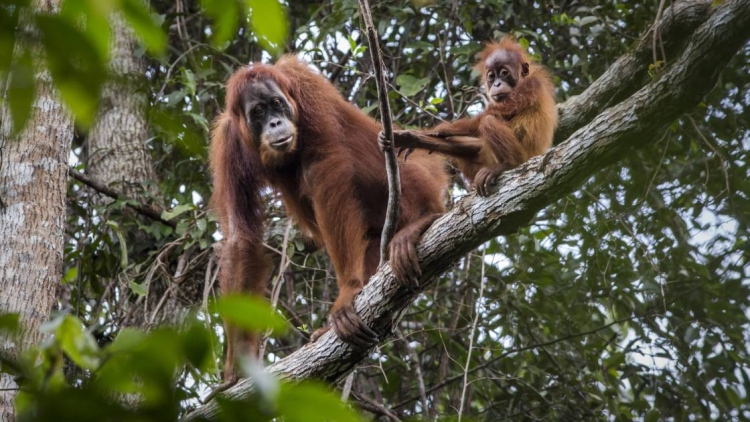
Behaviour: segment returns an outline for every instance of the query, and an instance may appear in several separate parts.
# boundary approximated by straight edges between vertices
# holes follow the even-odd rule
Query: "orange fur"
[[[531,62],[523,48],[509,36],[498,42],[489,43],[478,56],[479,60],[477,67],[491,103],[479,116],[441,124],[432,129],[423,131],[394,131],[394,146],[411,150],[418,149],[439,152],[451,158],[460,170],[472,183],[481,196],[489,195],[489,187],[496,177],[504,171],[517,166],[534,156],[544,153],[552,145],[553,133],[557,124],[554,89],[550,76],[542,66]],[[415,245],[424,230],[436,216],[423,219],[424,228],[415,223],[412,231],[404,230],[391,242],[390,257],[396,278],[402,282],[418,277],[421,273],[416,256]],[[493,100],[491,88],[494,82],[488,79],[488,71],[492,71],[494,81],[500,72],[507,72],[506,76],[497,80],[497,88],[503,87],[506,91]],[[389,141],[381,137],[383,147],[389,147]]]
[[[280,192],[287,212],[316,243],[325,247],[336,272],[339,295],[331,309],[330,318],[338,335],[349,342],[355,340],[361,326],[347,325],[342,317],[359,320],[353,310],[353,299],[377,268],[380,235],[384,221],[388,190],[384,160],[378,146],[377,137],[380,124],[347,102],[329,82],[293,56],[285,56],[274,65],[252,65],[239,70],[228,80],[225,111],[219,117],[212,134],[210,160],[214,183],[212,203],[227,239],[226,253],[222,255],[221,292],[246,291],[259,295],[263,294],[269,273],[269,261],[263,249],[263,203],[259,191],[269,185]],[[296,143],[293,149],[281,155],[278,151],[267,151],[263,144],[251,136],[242,111],[241,96],[252,84],[265,80],[273,80],[292,105],[295,117]],[[400,166],[403,195],[398,229],[413,232],[412,225],[424,226],[424,216],[443,212],[447,179],[442,158],[422,152]],[[226,378],[236,377],[233,359],[240,353],[257,354],[257,334],[243,335],[228,326],[228,352],[225,370]]]
[[[479,60],[475,68],[480,73],[482,85],[487,85],[487,61],[497,52],[507,52],[511,66],[520,70],[522,64],[528,63],[529,74],[521,78],[508,96],[498,101],[490,100],[490,105],[478,116],[442,124],[432,129],[419,132],[409,131],[400,131],[395,134],[395,147],[415,148],[441,152],[451,157],[458,167],[478,188],[481,194],[486,194],[486,183],[491,181],[503,171],[518,166],[530,158],[544,153],[552,145],[553,135],[557,122],[554,88],[550,75],[544,67],[532,61],[522,47],[512,37],[505,37],[501,41],[488,43],[478,56]]]

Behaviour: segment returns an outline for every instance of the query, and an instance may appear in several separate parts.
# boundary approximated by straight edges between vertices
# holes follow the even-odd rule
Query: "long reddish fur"
[[[418,132],[408,131],[397,133],[395,145],[439,152],[451,157],[461,172],[472,182],[482,168],[506,169],[516,167],[532,157],[544,153],[551,145],[558,118],[555,103],[554,86],[550,75],[545,68],[532,60],[521,46],[511,37],[505,37],[501,41],[488,43],[478,55],[478,62],[475,68],[481,76],[482,85],[486,84],[486,61],[495,51],[504,50],[517,53],[520,57],[520,63],[529,63],[529,73],[506,98],[499,102],[491,102],[485,110],[477,116],[443,123],[433,128]]]
[[[380,124],[347,102],[333,85],[293,56],[285,56],[274,65],[255,64],[238,70],[228,81],[225,110],[216,120],[211,139],[210,163],[214,186],[211,202],[227,240],[222,254],[220,282],[223,293],[241,291],[263,295],[271,265],[263,246],[264,208],[261,190],[268,185],[280,192],[287,212],[316,243],[325,247],[336,270],[339,295],[330,312],[350,302],[377,269],[380,232],[384,221],[387,198],[387,184],[384,159],[377,142]],[[272,78],[292,104],[297,118],[297,151],[278,161],[259,154],[259,141],[251,138],[242,115],[240,96],[250,83],[261,78]],[[447,178],[443,159],[423,152],[415,154],[400,165],[402,189],[403,193],[398,228],[410,233],[423,231],[427,215],[443,213]],[[229,326],[226,371],[231,377],[233,364],[236,353],[257,353],[257,334],[243,335]]]

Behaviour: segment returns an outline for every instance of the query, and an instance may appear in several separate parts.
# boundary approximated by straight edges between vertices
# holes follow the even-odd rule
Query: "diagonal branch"
[[[461,256],[494,236],[510,234],[525,224],[542,208],[577,188],[596,171],[614,162],[627,151],[647,144],[656,132],[693,107],[713,88],[721,71],[733,56],[750,38],[750,2],[743,0],[726,0],[713,9],[709,18],[696,29],[682,54],[658,78],[621,103],[602,112],[589,123],[573,134],[568,141],[499,178],[501,188],[488,198],[469,195],[455,206],[453,210],[436,221],[419,242],[418,253],[423,270],[418,291],[411,291],[396,282],[388,265],[382,266],[356,299],[355,306],[362,320],[384,337],[392,331],[403,313],[419,293],[433,284],[436,277],[451,267]],[[356,350],[338,339],[333,332],[328,332],[315,343],[309,344],[269,367],[269,372],[292,381],[313,378],[334,382],[344,377],[359,363],[370,355],[370,350]],[[226,399],[245,398],[253,389],[252,380],[244,379],[223,394]],[[212,401],[187,416],[187,420],[217,418],[220,409],[216,402]]]
[[[670,61],[676,58],[694,30],[707,19],[712,0],[684,0],[676,2],[664,11],[663,16],[652,29],[644,34],[634,43],[629,52],[618,59],[594,82],[582,93],[557,106],[560,116],[558,129],[555,134],[555,144],[563,141],[603,110],[624,100],[643,86],[649,79],[649,66],[652,62],[653,38],[653,28],[657,30]]]
[[[123,198],[123,195],[119,192],[107,186],[103,183],[75,170],[73,167],[69,167],[69,175],[73,178],[95,190],[115,200]],[[142,215],[166,225],[175,229],[176,225],[174,222],[163,219],[158,211],[137,202],[130,201],[125,205]]]

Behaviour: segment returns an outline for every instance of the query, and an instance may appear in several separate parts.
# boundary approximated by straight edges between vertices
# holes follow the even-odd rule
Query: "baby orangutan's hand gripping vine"
[[[520,165],[530,158],[544,153],[551,145],[558,118],[555,103],[554,87],[548,73],[541,65],[531,62],[523,48],[509,36],[500,41],[488,44],[479,55],[479,61],[476,66],[489,99],[489,106],[478,116],[441,124],[432,129],[422,131],[412,130],[394,131],[394,146],[409,153],[415,149],[439,152],[449,157],[463,174],[469,179],[479,195],[488,196],[492,184],[502,172]],[[415,244],[421,234],[405,232],[395,237],[390,246],[390,261],[397,279],[408,279],[421,273],[416,258]],[[381,132],[379,137],[382,149],[393,147]]]
[[[454,161],[458,168],[470,181],[480,195],[488,196],[490,186],[501,173],[518,166],[532,157],[542,154],[551,146],[557,122],[554,88],[548,73],[542,66],[531,62],[523,48],[510,37],[505,37],[502,41],[488,44],[479,55],[480,60],[476,66],[489,99],[489,106],[478,116],[441,124],[432,129],[424,131],[403,130],[394,132],[395,147],[409,150],[420,149],[439,152],[448,156]],[[381,144],[386,148],[390,146],[381,135]]]

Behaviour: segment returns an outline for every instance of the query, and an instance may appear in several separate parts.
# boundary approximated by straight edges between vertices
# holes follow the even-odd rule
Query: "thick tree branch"
[[[396,282],[388,265],[382,266],[356,299],[355,306],[362,320],[384,337],[391,333],[403,313],[420,292],[432,285],[436,277],[448,269],[464,255],[492,237],[512,233],[529,221],[540,209],[574,190],[596,171],[612,163],[629,150],[647,144],[657,132],[697,104],[714,86],[721,71],[732,57],[750,38],[750,2],[743,0],[725,0],[712,11],[711,15],[692,35],[683,53],[658,78],[621,103],[604,111],[570,137],[568,141],[554,148],[542,157],[537,157],[513,171],[505,173],[499,180],[500,188],[488,199],[469,194],[428,230],[417,245],[422,269],[419,291],[411,291]],[[345,376],[359,363],[370,355],[370,350],[354,350],[331,332],[267,368],[272,373],[287,380],[314,378],[334,382]],[[213,400],[187,416],[187,420],[216,418],[220,408]],[[252,390],[252,380],[244,379],[223,394],[224,398],[235,399],[246,397]]]
[[[649,80],[648,69],[652,63],[653,31],[647,31],[635,42],[628,53],[622,56],[582,93],[558,105],[560,117],[558,129],[555,134],[555,144],[564,141],[576,130],[588,122],[604,109],[622,101],[642,87]],[[712,0],[683,0],[676,2],[664,11],[663,15],[656,27],[663,42],[669,60],[673,60],[680,52],[694,30],[708,18]]]
[[[113,189],[98,181],[93,179],[71,167],[69,169],[69,175],[73,178],[95,190],[115,200],[119,199],[123,197],[121,193]],[[140,214],[173,228],[177,227],[175,223],[162,218],[160,213],[153,209],[141,204],[135,204],[128,202],[127,206]]]

